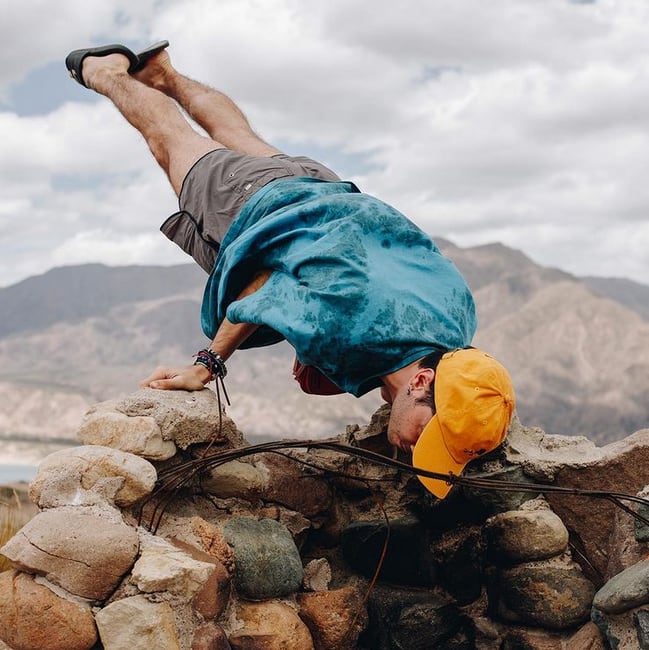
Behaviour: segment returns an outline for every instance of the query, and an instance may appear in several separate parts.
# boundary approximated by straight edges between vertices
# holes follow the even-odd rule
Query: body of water
[[[7,464],[0,464],[0,485],[6,485],[10,483],[21,482],[28,482],[32,480],[36,474],[37,468],[35,465]]]
[[[69,444],[58,442],[41,442],[13,439],[1,439],[0,444],[0,485],[21,481],[30,482],[36,474],[38,464],[47,456],[59,450],[78,444],[71,440]]]

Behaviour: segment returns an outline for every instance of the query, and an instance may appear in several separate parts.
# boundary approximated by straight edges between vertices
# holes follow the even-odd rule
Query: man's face
[[[391,406],[391,413],[388,428],[388,441],[393,445],[410,454],[424,428],[434,415],[433,410],[430,406],[417,402],[416,392],[412,390],[409,395],[406,386],[394,396]],[[386,395],[382,392],[384,399]]]

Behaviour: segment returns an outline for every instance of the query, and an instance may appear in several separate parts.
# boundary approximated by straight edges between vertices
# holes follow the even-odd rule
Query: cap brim
[[[450,454],[444,442],[438,418],[435,414],[425,427],[413,450],[413,468],[424,470],[446,475],[453,474],[460,475],[467,463],[457,463]],[[435,479],[424,476],[418,475],[419,479],[429,492],[441,499],[446,497],[452,486],[446,481],[442,479]]]

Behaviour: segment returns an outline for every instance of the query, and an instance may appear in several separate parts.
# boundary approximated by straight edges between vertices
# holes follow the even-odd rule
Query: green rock
[[[269,519],[233,518],[226,523],[223,530],[226,541],[234,549],[235,561],[234,583],[239,595],[251,600],[259,600],[290,595],[300,589],[303,577],[303,569],[301,559],[293,539],[286,527],[274,520]]]

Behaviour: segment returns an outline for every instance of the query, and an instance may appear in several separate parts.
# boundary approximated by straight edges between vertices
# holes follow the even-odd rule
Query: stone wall
[[[584,438],[552,436],[514,421],[505,447],[469,470],[506,481],[542,484],[537,491],[489,491],[456,487],[443,503],[432,498],[413,475],[330,451],[302,450],[250,455],[190,476],[171,493],[159,493],[159,476],[171,476],[180,462],[248,446],[233,422],[223,415],[221,429],[214,394],[142,390],[122,400],[99,404],[87,414],[78,433],[82,446],[52,454],[40,466],[29,492],[39,511],[1,550],[15,568],[0,574],[0,646],[17,650],[109,650],[330,649],[567,650],[649,648],[649,530],[610,502],[548,493],[543,484],[636,494],[649,484],[649,429],[601,450]],[[367,426],[348,427],[341,440],[391,456],[383,433],[389,412],[383,407]]]

